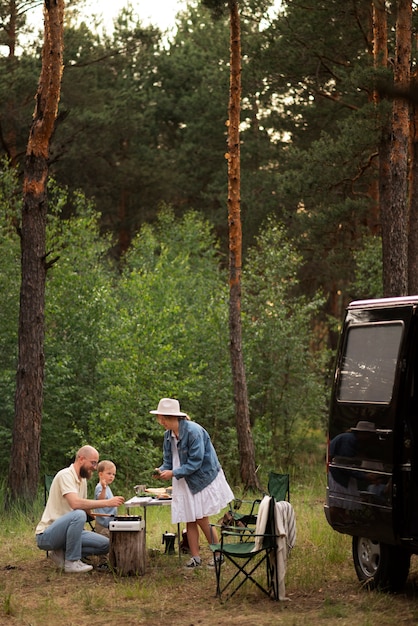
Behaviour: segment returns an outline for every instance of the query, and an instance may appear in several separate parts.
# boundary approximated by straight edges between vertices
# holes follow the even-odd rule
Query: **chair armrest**
[[[238,498],[233,501],[232,506],[230,504],[230,508],[231,512],[238,512],[241,507],[242,503],[243,504],[251,505],[250,514],[254,514],[253,513],[255,506],[260,504],[261,500],[261,498],[253,499],[254,500],[240,499]]]

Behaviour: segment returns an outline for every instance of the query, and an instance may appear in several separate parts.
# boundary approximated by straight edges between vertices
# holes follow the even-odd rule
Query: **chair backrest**
[[[270,496],[273,496],[276,501],[286,500],[290,501],[290,479],[289,474],[282,474],[271,471],[268,478],[268,491]]]
[[[44,477],[44,504],[46,505],[47,500],[49,495],[49,493],[53,479],[54,479],[54,475],[45,474]]]

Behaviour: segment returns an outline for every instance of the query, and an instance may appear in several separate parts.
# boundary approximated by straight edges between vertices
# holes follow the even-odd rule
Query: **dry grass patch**
[[[170,529],[169,508],[152,511],[148,518],[147,544],[149,552],[145,577],[120,578],[110,573],[90,572],[86,574],[71,575],[60,573],[36,546],[33,535],[38,515],[32,520],[19,516],[4,519],[0,531],[1,552],[0,557],[0,625],[43,626],[56,623],[62,626],[113,626],[119,622],[127,626],[210,626],[221,623],[237,626],[245,622],[246,626],[302,626],[307,625],[373,626],[418,625],[418,574],[417,557],[413,558],[411,572],[405,593],[393,596],[363,591],[357,581],[352,563],[350,538],[335,533],[328,527],[323,512],[322,483],[307,486],[293,485],[292,501],[297,517],[297,542],[289,560],[286,588],[290,601],[277,603],[269,599],[254,587],[247,585],[225,604],[215,597],[215,572],[207,566],[197,570],[185,570],[186,557],[163,555],[162,533]],[[211,559],[209,550],[205,548],[202,554],[206,563]]]

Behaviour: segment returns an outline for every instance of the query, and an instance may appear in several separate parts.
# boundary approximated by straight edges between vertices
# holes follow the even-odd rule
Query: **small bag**
[[[180,551],[185,554],[190,553],[190,550],[187,535],[187,531],[184,529],[182,532],[182,538],[180,544]]]
[[[218,522],[224,530],[231,529],[239,530],[245,528],[246,524],[241,520],[235,519],[233,514],[231,511],[227,511],[224,515]]]

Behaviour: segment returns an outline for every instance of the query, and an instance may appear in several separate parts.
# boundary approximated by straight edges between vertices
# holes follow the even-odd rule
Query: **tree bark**
[[[384,206],[385,211],[382,215],[383,269],[384,296],[400,296],[408,294],[408,269],[407,265],[408,253],[408,160],[409,138],[409,104],[407,100],[402,98],[395,98],[393,102],[391,153],[390,155],[391,169],[391,202]],[[397,5],[396,36],[396,48],[394,68],[394,83],[396,89],[408,89],[410,82],[411,45],[412,19],[412,0],[398,0]]]
[[[44,309],[46,273],[48,266],[46,251],[47,185],[49,149],[57,114],[61,86],[63,55],[63,32],[64,0],[46,0],[44,8],[45,31],[42,58],[42,68],[36,98],[35,110],[27,147],[24,174],[21,234],[21,278],[17,372],[15,402],[15,415],[12,439],[11,458],[8,475],[6,494],[6,508],[15,503],[25,506],[32,504],[37,495],[40,461],[40,448],[44,371]]]
[[[390,269],[390,255],[389,251],[391,226],[390,228],[392,195],[391,178],[391,119],[380,119],[382,129],[379,146],[379,152],[378,199],[378,204],[380,208],[380,216],[382,247],[383,283],[389,283],[387,276]],[[386,68],[388,64],[387,8],[384,0],[373,0],[373,48],[374,66],[377,71],[381,68]],[[375,90],[373,96],[374,101],[377,106],[380,100],[379,92]]]
[[[411,141],[410,152],[411,156],[410,173],[410,192],[408,250],[408,294],[418,294],[418,107],[414,102],[413,107],[413,113],[411,116]]]
[[[241,480],[246,488],[260,488],[256,472],[254,446],[250,424],[248,398],[242,343],[241,302],[242,248],[242,230],[240,208],[240,133],[241,59],[240,21],[238,4],[237,0],[229,0],[230,14],[230,88],[228,138],[228,206],[229,246],[229,277],[230,293],[229,306],[230,350],[233,381],[235,413],[239,451]]]

